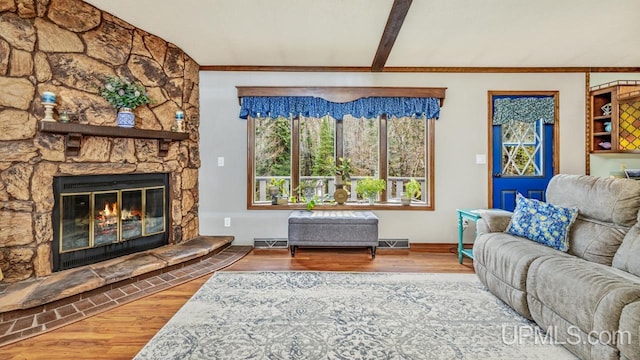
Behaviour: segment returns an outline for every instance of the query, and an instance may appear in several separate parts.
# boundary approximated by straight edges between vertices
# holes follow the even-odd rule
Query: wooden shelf
[[[640,151],[634,143],[640,136],[640,128],[634,125],[638,118],[634,109],[638,108],[635,102],[640,102],[640,80],[619,80],[590,88],[590,112],[587,127],[587,148],[590,153],[623,153]],[[603,149],[598,144],[603,141],[612,143],[610,149]],[[606,104],[610,106],[610,113],[605,114],[603,108]],[[607,121],[610,122],[611,131],[605,131]],[[623,104],[628,106],[621,108]],[[631,110],[627,110],[630,105]]]
[[[83,136],[119,137],[124,138],[155,139],[159,140],[159,156],[166,156],[171,141],[178,141],[188,139],[189,133],[153,130],[146,130],[108,126],[101,126],[72,123],[63,123],[52,121],[40,121],[40,131],[66,135],[66,139],[65,146],[67,155],[73,156],[77,156],[79,153]]]

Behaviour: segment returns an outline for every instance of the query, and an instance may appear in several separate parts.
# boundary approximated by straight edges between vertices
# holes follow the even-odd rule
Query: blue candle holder
[[[184,116],[184,112],[180,110],[177,110],[175,114],[176,123],[178,132],[182,132],[183,130],[183,124]]]
[[[56,121],[53,117],[53,110],[55,106],[56,96],[53,92],[47,91],[46,91],[42,93],[42,104],[45,109],[43,121]]]
[[[55,104],[56,98],[56,97],[55,93],[49,91],[45,91],[42,95],[42,103],[45,104]]]

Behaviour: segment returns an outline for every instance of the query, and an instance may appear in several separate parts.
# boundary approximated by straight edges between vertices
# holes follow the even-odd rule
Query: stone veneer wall
[[[170,243],[178,243],[198,236],[198,170],[200,163],[198,148],[199,106],[199,66],[180,49],[158,37],[141,30],[80,0],[0,0],[0,267],[7,283],[51,274],[52,212],[54,202],[52,186],[54,176],[169,172],[170,176],[171,220]],[[170,130],[177,110],[184,110],[189,140],[171,143],[167,157],[158,157],[158,140],[124,138],[84,137],[80,155],[66,156],[64,150],[64,136],[38,132],[38,124],[44,112],[39,99],[43,91],[53,91],[57,96],[58,109],[80,114],[81,122],[103,126],[116,126],[116,110],[98,94],[96,87],[107,77],[117,75],[136,79],[146,86],[154,103],[136,109],[136,129]]]

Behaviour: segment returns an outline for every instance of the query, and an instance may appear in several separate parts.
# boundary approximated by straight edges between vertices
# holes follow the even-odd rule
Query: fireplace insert
[[[54,234],[52,247],[53,261],[53,271],[60,271],[162,246],[168,244],[169,211],[169,195],[168,174],[164,173],[147,174],[64,176],[54,178],[54,190],[55,202],[53,212],[53,230]]]

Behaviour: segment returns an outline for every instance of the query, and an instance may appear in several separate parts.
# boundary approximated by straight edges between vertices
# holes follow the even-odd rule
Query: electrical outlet
[[[218,157],[217,160],[218,161],[218,165],[219,167],[223,167],[224,165],[224,157]]]
[[[230,227],[231,225],[231,218],[229,217],[225,217],[224,220],[224,227]]]

